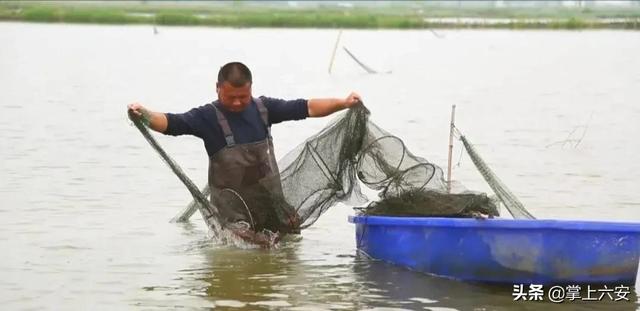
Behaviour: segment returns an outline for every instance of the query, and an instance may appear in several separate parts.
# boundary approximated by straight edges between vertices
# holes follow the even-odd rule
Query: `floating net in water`
[[[348,110],[337,117],[321,131],[300,144],[279,161],[281,180],[284,197],[270,198],[264,193],[256,193],[255,197],[247,197],[240,201],[261,201],[265,209],[274,209],[276,217],[286,218],[290,216],[291,211],[295,211],[298,222],[291,224],[292,228],[277,228],[283,232],[294,232],[309,227],[327,210],[339,202],[352,206],[365,215],[465,217],[480,215],[489,216],[498,216],[497,204],[485,194],[467,191],[461,185],[449,194],[442,169],[426,160],[411,153],[400,138],[392,135],[369,120],[369,112],[363,105]],[[138,127],[149,142],[187,187],[195,199],[174,221],[186,220],[198,207],[209,226],[218,226],[216,208],[206,198],[209,188],[204,186],[202,193],[168,156],[141,124],[137,123]],[[517,218],[533,218],[517,199],[491,171],[466,138],[461,138],[473,161],[505,207]],[[363,194],[361,185],[378,192],[378,197],[372,200]]]

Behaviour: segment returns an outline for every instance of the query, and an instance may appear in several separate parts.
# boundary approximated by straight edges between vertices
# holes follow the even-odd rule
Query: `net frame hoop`
[[[361,169],[363,164],[363,160],[369,149],[373,148],[373,145],[380,140],[386,138],[391,138],[396,140],[401,143],[402,149],[402,155],[397,165],[394,170],[398,172],[407,154],[407,150],[406,146],[402,140],[398,137],[393,135],[384,135],[373,140],[361,151],[357,161],[357,173],[361,172]],[[374,182],[369,182],[362,180],[358,175],[358,179],[362,182],[367,185],[381,184],[390,180],[394,178],[394,176],[389,176],[382,180]]]
[[[436,171],[436,168],[434,164],[430,163],[419,163],[417,164],[412,166],[402,171],[402,173],[397,175],[396,178],[401,179],[400,177],[403,176],[409,171],[417,167],[428,167],[432,168],[431,173],[432,171],[431,176],[427,177],[421,187],[415,189],[417,190],[421,190],[425,188],[428,183],[432,180],[435,175]],[[390,181],[384,188],[382,192],[383,197],[387,192],[392,183]]]

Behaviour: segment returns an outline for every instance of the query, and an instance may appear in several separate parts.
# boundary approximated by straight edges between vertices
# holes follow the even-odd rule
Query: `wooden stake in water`
[[[451,116],[450,131],[449,143],[448,160],[447,181],[447,192],[451,194],[451,179],[452,163],[453,141],[454,131],[455,127],[454,123],[455,119],[455,105],[453,105],[452,108]]]
[[[330,61],[328,72],[331,74],[336,52],[338,47],[338,44],[340,40],[342,34],[342,30],[340,30],[337,37],[333,51]]]

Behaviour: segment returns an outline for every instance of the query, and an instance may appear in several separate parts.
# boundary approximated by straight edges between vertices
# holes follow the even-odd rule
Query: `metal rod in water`
[[[455,126],[455,105],[453,105],[452,108],[451,116],[450,131],[449,143],[448,158],[447,181],[447,192],[451,194],[451,183],[452,163],[453,141],[454,132]]]

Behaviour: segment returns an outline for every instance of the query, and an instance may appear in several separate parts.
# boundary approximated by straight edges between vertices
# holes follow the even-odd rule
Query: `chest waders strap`
[[[221,111],[217,108],[215,104],[211,103],[215,110],[218,122],[222,129],[223,133],[225,137],[226,144],[230,147],[235,145],[235,140],[227,119],[226,118]]]
[[[215,109],[218,122],[222,129],[225,138],[226,144],[230,147],[236,145],[235,140],[228,121],[222,112],[218,108],[213,102],[212,105]],[[269,125],[268,118],[268,111],[266,107],[260,98],[254,98],[254,103],[255,102],[261,118],[266,128],[268,138],[271,138],[271,129]]]
[[[268,111],[266,107],[260,98],[254,98],[254,101],[260,114],[262,120],[266,128],[267,132],[268,138],[271,138],[271,128],[269,125],[268,115]]]

